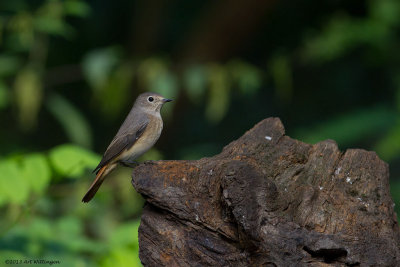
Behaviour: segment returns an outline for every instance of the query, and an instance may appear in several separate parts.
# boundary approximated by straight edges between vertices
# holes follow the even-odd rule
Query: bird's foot
[[[139,165],[139,163],[135,161],[127,162],[121,162],[123,161],[120,162],[121,164],[122,165],[129,168],[133,168]]]

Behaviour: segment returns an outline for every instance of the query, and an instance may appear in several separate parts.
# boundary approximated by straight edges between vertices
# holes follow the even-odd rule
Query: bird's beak
[[[164,103],[174,101],[171,99],[164,99],[162,100]]]

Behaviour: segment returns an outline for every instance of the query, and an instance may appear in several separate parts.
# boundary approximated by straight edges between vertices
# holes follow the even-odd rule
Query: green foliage
[[[0,256],[4,259],[9,259],[8,257],[18,257],[10,259],[40,258],[59,260],[62,266],[109,266],[113,262],[120,262],[119,266],[141,266],[138,260],[138,242],[137,238],[138,222],[124,224],[118,228],[113,235],[102,242],[97,242],[86,237],[82,221],[76,217],[66,217],[53,221],[43,218],[38,217],[30,221],[22,223],[16,226],[0,239],[0,248],[9,247],[19,247],[18,243],[22,238],[24,241],[24,245],[19,251],[11,250],[2,250]],[[88,259],[88,255],[98,255],[98,265]]]
[[[213,64],[208,68],[209,74],[209,95],[206,107],[205,115],[208,120],[213,123],[219,122],[226,114],[229,107],[230,99],[230,87],[227,70],[223,67],[217,64]]]
[[[324,28],[322,33],[311,38],[307,39],[303,53],[305,59],[320,62],[333,60],[341,56],[347,52],[363,45],[367,45],[373,48],[381,49],[391,44],[395,34],[396,25],[400,22],[399,16],[400,10],[400,3],[396,0],[383,0],[381,1],[369,1],[369,16],[364,19],[354,18],[344,14],[334,15]]]
[[[111,234],[109,246],[111,249],[109,256],[102,258],[101,265],[105,267],[118,266],[142,266],[138,260],[138,253],[139,249],[138,244],[138,232],[139,222],[135,222],[122,225],[114,232]]]
[[[273,78],[279,100],[286,103],[292,98],[293,93],[292,76],[292,72],[290,63],[288,57],[284,55],[276,55],[271,61],[270,66],[271,74]]]
[[[140,262],[141,261],[136,260],[138,259],[138,252],[134,251],[134,253],[132,250],[124,248],[120,248],[120,249],[112,251],[109,257],[105,258],[101,263],[101,266],[107,267],[118,266],[128,266],[137,267],[142,266]]]
[[[80,17],[84,18],[88,16],[90,14],[91,10],[88,4],[84,2],[77,0],[69,0],[64,2],[64,11],[66,15],[68,15]]]
[[[23,163],[19,167],[21,177],[24,177],[26,183],[30,185],[32,191],[37,194],[43,194],[45,189],[47,188],[50,182],[51,176],[51,171],[48,164],[46,157],[40,154],[32,154],[24,157],[21,163]]]
[[[254,66],[246,62],[239,60],[233,60],[226,65],[228,69],[232,78],[233,83],[236,84],[240,91],[244,95],[255,95],[260,88],[262,84],[262,76],[263,74],[261,70]]]
[[[128,88],[136,74],[139,87],[146,91],[156,92],[174,99],[178,96],[180,91],[185,90],[192,102],[199,104],[206,99],[205,118],[212,123],[218,123],[226,116],[229,106],[231,90],[236,89],[243,95],[254,95],[261,86],[261,70],[249,64],[239,60],[233,60],[225,64],[212,64],[194,65],[186,69],[182,77],[173,70],[174,66],[168,61],[162,58],[150,58],[136,61],[123,59],[120,49],[112,47],[92,51],[86,55],[83,61],[83,68],[85,76],[93,91],[96,101],[102,109],[103,115],[107,117],[119,115],[122,107],[128,104],[127,100]],[[163,110],[164,117],[167,119],[171,116],[174,103],[170,103]]]
[[[29,185],[31,184],[26,182],[27,178],[21,175],[20,170],[18,166],[18,162],[14,160],[11,159],[0,162],[0,182],[1,186],[0,201],[1,204],[9,203],[22,204],[26,201],[29,195]]]
[[[20,67],[21,63],[18,57],[5,54],[0,54],[0,77],[3,77],[15,74],[19,67]]]
[[[9,105],[10,97],[11,99],[10,93],[5,83],[0,80],[0,110],[3,109],[4,109]]]
[[[400,200],[400,181],[398,180],[393,180],[390,185],[390,190],[393,200],[396,205],[395,206],[395,211],[397,214],[398,217],[400,213],[400,206],[399,208]]]
[[[68,100],[59,95],[53,94],[47,101],[47,106],[49,110],[60,123],[67,135],[70,141],[83,147],[90,148],[92,144],[92,136],[89,124],[83,115],[79,111],[76,107],[71,104]]]
[[[81,177],[87,169],[93,169],[99,161],[100,157],[93,153],[76,146],[70,145],[63,145],[53,148],[50,152],[48,158],[45,154],[35,153],[12,157],[4,160],[0,160],[0,205],[9,204],[24,204],[28,199],[31,193],[42,195],[49,185],[51,177],[56,174],[65,177]]]
[[[84,73],[87,80],[93,89],[96,90],[95,93],[100,93],[103,89],[104,85],[107,81],[109,74],[115,68],[120,59],[119,53],[120,55],[119,49],[114,47],[109,47],[111,48],[100,49],[89,52],[85,57],[82,64]]]
[[[60,1],[56,0],[49,0],[32,9],[22,1],[11,3],[0,3],[7,6],[9,13],[0,13],[0,45],[3,49],[0,53],[0,109],[5,110],[11,107],[17,111],[20,130],[36,131],[42,106],[46,104],[47,110],[56,120],[64,131],[69,141],[79,145],[66,144],[52,148],[46,153],[24,153],[0,159],[0,207],[2,214],[0,221],[0,259],[22,259],[42,258],[60,260],[62,266],[106,266],[112,262],[115,267],[115,260],[121,263],[128,263],[132,266],[141,266],[138,258],[137,229],[138,221],[122,223],[122,219],[107,215],[101,211],[104,207],[96,209],[96,201],[90,206],[85,206],[79,201],[90,182],[77,184],[71,189],[66,189],[67,195],[59,195],[62,191],[53,188],[68,188],[68,178],[82,178],[89,175],[100,160],[100,156],[81,147],[91,147],[92,141],[91,130],[86,118],[78,108],[62,95],[54,92],[48,93],[49,88],[45,88],[45,78],[44,74],[49,46],[49,38],[53,36],[72,39],[77,32],[67,21],[68,16],[86,18],[92,9],[83,1],[75,0]],[[103,90],[100,94],[103,98],[106,112],[111,112],[129,102],[125,95],[131,80],[129,64],[119,61],[115,55],[108,56],[103,53],[92,62],[88,59],[89,79],[93,89]],[[124,226],[120,229],[128,229],[122,235],[131,233],[132,237],[124,236],[119,247],[119,236],[88,235],[86,231],[87,224],[95,224],[97,229],[117,230],[120,223]],[[133,209],[121,205],[121,215],[128,211],[137,213],[142,201],[139,196],[128,192],[129,200],[134,202]],[[99,58],[104,60],[115,60],[105,67]],[[99,223],[90,220],[89,214]],[[72,204],[68,199],[74,199]],[[106,225],[111,222],[112,227]],[[97,213],[103,216],[98,218]]]
[[[201,103],[203,101],[206,90],[207,83],[206,76],[206,70],[205,66],[201,65],[194,65],[189,67],[185,70],[183,83],[189,97],[191,101],[197,104]]]
[[[85,56],[82,64],[85,77],[91,86],[97,103],[95,104],[99,104],[102,110],[103,116],[112,117],[119,115],[123,107],[129,103],[127,96],[129,93],[129,87],[133,79],[132,64],[130,61],[122,61],[120,48],[114,47],[110,47],[93,51],[92,51]]]
[[[32,129],[37,120],[37,118],[42,101],[43,92],[41,80],[40,75],[36,69],[30,67],[19,71],[16,77],[14,87],[15,96],[15,100],[17,107],[19,111],[19,120],[21,127],[21,129],[26,130]]]
[[[0,207],[4,212],[0,222],[0,258],[5,259],[18,259],[43,258],[61,261],[62,266],[108,266],[112,263],[118,262],[124,266],[141,266],[138,257],[138,239],[137,234],[139,221],[127,222],[122,222],[110,216],[103,212],[97,212],[105,207],[96,207],[96,200],[92,201],[90,206],[80,203],[80,198],[83,194],[82,190],[68,190],[63,198],[59,200],[50,198],[48,191],[52,191],[54,186],[60,186],[59,182],[68,178],[81,178],[89,173],[88,169],[93,169],[99,161],[99,156],[82,148],[72,145],[62,145],[52,149],[47,153],[38,153],[17,155],[0,161]],[[88,236],[85,223],[96,224],[92,229],[99,231],[110,228],[115,229],[106,235],[97,234],[95,238]],[[135,205],[129,205],[130,209],[119,207],[122,215],[125,209],[130,213]],[[132,201],[141,203],[137,196]],[[84,184],[83,190],[87,188],[88,184]],[[138,206],[132,210],[142,208]],[[129,196],[134,195],[129,191]],[[100,243],[95,239],[101,239]],[[19,244],[23,239],[23,245]]]
[[[71,38],[75,30],[66,22],[66,16],[77,16],[84,17],[88,15],[90,11],[89,7],[85,2],[78,0],[60,1],[62,0],[49,0],[44,2],[35,10],[28,10],[23,0],[14,4],[5,5],[13,12],[10,13],[0,14],[0,45],[7,49],[6,52],[0,52],[0,84],[1,82],[0,96],[6,95],[4,88],[11,87],[3,81],[3,77],[15,76],[13,84],[15,101],[4,101],[0,100],[0,107],[12,104],[15,105],[18,111],[18,117],[20,128],[25,131],[34,129],[37,123],[38,118],[38,114],[43,103],[44,92],[43,77],[42,73],[48,52],[48,36],[61,36],[67,38]]]
[[[393,128],[389,130],[385,136],[375,145],[375,149],[378,154],[385,160],[390,162],[391,161],[395,159],[400,153],[400,124],[398,121]]]
[[[49,184],[50,178],[50,169],[47,160],[43,155],[37,154],[31,154],[20,157],[11,158],[6,160],[0,161],[0,181],[1,185],[0,194],[0,205],[7,203],[16,204],[22,204],[26,202],[31,191],[38,194],[42,194]]]
[[[396,121],[397,116],[397,112],[380,106],[363,110],[356,110],[353,112],[322,122],[318,125],[305,129],[298,129],[293,136],[308,143],[315,143],[327,139],[332,139],[338,142],[339,145],[348,146],[352,143],[380,134],[384,130],[389,130]]]
[[[63,145],[50,150],[49,157],[50,161],[56,172],[62,176],[71,177],[77,178],[82,176],[87,169],[94,169],[100,161],[100,157],[93,153],[76,146],[72,145]]]
[[[172,97],[177,95],[177,82],[176,75],[170,71],[170,65],[164,60],[155,58],[151,58],[147,59],[140,63],[138,70],[142,85],[144,87],[149,91],[157,92],[164,95],[171,95]]]
[[[368,15],[364,18],[356,18],[342,13],[333,15],[320,33],[308,38],[303,49],[303,60],[321,64],[325,62],[334,61],[359,48],[367,64],[380,64],[381,60],[387,60],[387,65],[398,65],[398,58],[390,56],[397,54],[397,48],[392,44],[396,38],[396,30],[400,24],[400,2],[395,0],[384,0],[382,1],[368,1]],[[348,146],[356,142],[367,140],[372,137],[380,135],[380,139],[370,146],[385,160],[392,161],[400,156],[400,131],[398,119],[400,112],[388,107],[377,106],[368,109],[351,111],[339,117],[333,118],[313,127],[298,129],[294,135],[308,142],[314,143],[329,138],[336,140],[340,145]],[[395,69],[391,81],[397,89],[396,96],[400,96],[399,70]],[[371,55],[378,55],[376,60],[371,60]]]

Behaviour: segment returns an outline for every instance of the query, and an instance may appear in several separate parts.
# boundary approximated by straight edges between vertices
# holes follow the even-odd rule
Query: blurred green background
[[[335,139],[342,150],[353,147],[376,151],[390,165],[392,196],[400,204],[400,0],[361,1],[327,0],[234,1],[174,0],[127,1],[39,0],[1,0],[0,7],[0,266],[7,259],[38,259],[59,260],[63,266],[139,266],[137,232],[143,201],[130,185],[130,169],[121,167],[105,182],[92,202],[83,205],[80,200],[94,178],[91,172],[128,112],[136,96],[143,91],[155,91],[176,100],[163,108],[164,131],[156,146],[141,159],[197,159],[219,153],[223,146],[236,139],[262,119],[273,116],[281,117],[289,136],[311,143],[327,139]]]

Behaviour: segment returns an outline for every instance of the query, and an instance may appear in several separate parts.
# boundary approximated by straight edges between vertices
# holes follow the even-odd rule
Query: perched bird
[[[125,166],[131,167],[135,164],[134,160],[143,154],[153,146],[159,138],[163,128],[163,122],[160,113],[162,106],[167,102],[173,101],[171,99],[167,99],[158,94],[148,92],[138,96],[131,110],[114,138],[111,142],[98,165],[93,172],[96,172],[96,178],[83,198],[82,202],[89,202],[94,196],[106,177],[119,163]]]

